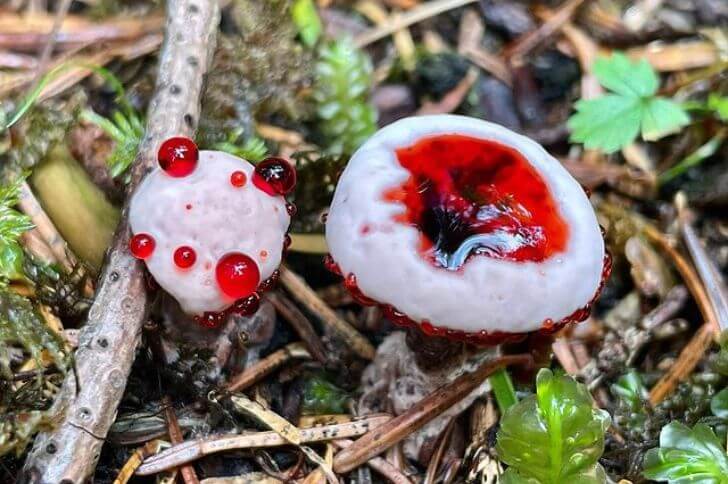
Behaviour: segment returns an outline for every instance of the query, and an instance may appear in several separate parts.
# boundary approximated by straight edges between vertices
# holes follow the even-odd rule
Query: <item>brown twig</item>
[[[238,392],[243,391],[264,378],[287,362],[293,359],[310,358],[310,355],[301,343],[292,343],[283,348],[272,353],[231,379],[224,389],[229,392]]]
[[[578,9],[584,2],[584,0],[567,0],[555,10],[554,15],[534,30],[523,35],[516,40],[513,45],[507,48],[504,55],[513,62],[518,63],[533,49],[539,45],[542,45],[567,22],[568,22]]]
[[[91,479],[106,435],[116,415],[116,410],[123,393],[140,338],[141,329],[147,314],[148,304],[142,264],[128,253],[129,226],[125,210],[110,249],[106,265],[100,278],[99,289],[80,338],[80,347],[76,353],[77,371],[67,376],[52,409],[58,416],[58,424],[52,432],[39,434],[27,459],[22,480],[27,482],[79,484]],[[133,168],[130,189],[136,188],[144,175],[154,167],[156,148],[163,140],[174,135],[192,135],[196,126],[203,78],[214,48],[219,12],[216,2],[199,2],[187,0],[167,1],[168,17],[166,40],[161,52],[156,91],[149,107],[147,129]]]
[[[412,484],[412,481],[395,466],[385,459],[380,457],[373,457],[366,462],[367,465],[387,479],[390,482],[394,484]],[[333,445],[341,449],[345,449],[354,444],[353,440],[343,438],[332,441]]]
[[[135,450],[119,472],[113,484],[126,484],[133,476],[138,467],[141,465],[145,458],[157,454],[163,445],[163,442],[159,440],[154,440],[149,442],[148,442],[141,447]]]
[[[165,419],[167,423],[169,437],[172,444],[181,444],[184,440],[171,399],[166,395],[162,400],[162,405],[164,409]],[[187,464],[180,467],[180,473],[185,484],[200,484],[193,466]]]
[[[324,365],[327,361],[325,349],[319,337],[308,318],[296,307],[292,301],[282,294],[278,292],[271,292],[266,297],[273,305],[278,313],[287,321],[288,321],[304,343],[312,357]]]
[[[291,443],[273,430],[262,432],[251,432],[240,435],[216,435],[177,444],[145,460],[137,471],[137,475],[151,475],[186,464],[208,455],[229,450],[275,447],[287,445]],[[335,439],[356,437],[362,435],[371,429],[385,424],[392,419],[389,415],[379,414],[355,418],[351,422],[300,429],[301,443],[307,443],[328,441]]]
[[[367,339],[329,307],[307,283],[304,279],[283,265],[280,270],[280,282],[291,294],[301,304],[309,311],[318,317],[328,326],[360,357],[370,360],[375,356],[375,349]]]
[[[476,388],[489,376],[498,369],[510,365],[530,365],[534,362],[530,355],[509,355],[484,363],[474,371],[460,376],[448,384],[438,389],[421,400],[404,413],[396,417],[385,426],[378,427],[366,434],[336,456],[334,460],[334,470],[339,473],[346,473],[386,450],[426,424],[469,394]]]

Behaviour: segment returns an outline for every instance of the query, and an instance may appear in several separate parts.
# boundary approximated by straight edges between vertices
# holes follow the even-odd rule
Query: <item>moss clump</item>
[[[356,47],[351,40],[345,39],[330,42],[321,46],[316,67],[316,79],[314,89],[314,97],[317,107],[317,114],[320,121],[319,128],[329,152],[336,154],[352,154],[376,129],[376,112],[368,99],[372,84],[372,66],[369,57]]]

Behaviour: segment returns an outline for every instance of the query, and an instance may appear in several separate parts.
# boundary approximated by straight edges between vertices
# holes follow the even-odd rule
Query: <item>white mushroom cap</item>
[[[537,143],[500,126],[477,119],[450,115],[433,115],[402,119],[380,130],[355,153],[340,178],[327,219],[326,238],[331,255],[344,275],[353,274],[362,294],[380,303],[393,306],[416,322],[427,321],[438,327],[469,333],[485,331],[515,333],[539,330],[546,320],[561,321],[591,301],[601,282],[605,251],[602,235],[594,212],[584,191],[559,162],[551,156]],[[515,149],[533,166],[543,179],[569,231],[566,249],[539,262],[518,262],[475,254],[456,272],[437,266],[422,256],[419,246],[421,237],[417,227],[396,221],[395,217],[406,209],[401,203],[386,200],[384,194],[407,180],[411,174],[398,161],[395,150],[410,146],[426,136],[456,134],[494,141]]]
[[[215,272],[217,261],[228,252],[240,252],[252,258],[258,265],[261,282],[270,277],[280,264],[285,239],[290,220],[283,197],[269,195],[255,186],[252,180],[255,167],[247,161],[223,152],[213,151],[200,151],[196,169],[186,177],[174,178],[158,167],[144,179],[132,198],[129,211],[130,226],[134,234],[145,233],[153,237],[156,244],[152,255],[145,260],[148,269],[160,286],[177,300],[185,312],[195,315],[224,310],[235,301],[222,293],[217,284]],[[173,259],[174,251],[181,246],[191,246],[196,253],[196,263],[185,270],[176,266]],[[242,187],[233,186],[230,175],[236,171],[242,171],[248,178]]]

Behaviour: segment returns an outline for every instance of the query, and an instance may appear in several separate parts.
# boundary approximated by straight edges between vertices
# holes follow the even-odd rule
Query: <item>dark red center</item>
[[[390,190],[385,195],[386,200],[404,204],[406,211],[396,217],[397,221],[417,227],[421,234],[421,249],[424,256],[438,266],[454,269],[461,267],[471,255],[483,255],[498,259],[539,262],[565,249],[568,239],[568,229],[546,184],[534,167],[516,150],[497,142],[459,135],[438,135],[422,139],[413,145],[396,151],[399,163],[410,172],[410,177],[400,186]]]
[[[173,137],[164,141],[160,147],[158,153],[158,161],[161,168],[169,175],[173,177],[184,177],[192,173],[197,165],[199,154],[197,146],[191,139],[183,137]]]

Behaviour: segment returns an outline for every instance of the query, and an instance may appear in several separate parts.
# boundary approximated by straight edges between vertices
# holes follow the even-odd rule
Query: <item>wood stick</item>
[[[176,416],[174,408],[170,397],[166,396],[162,400],[162,405],[164,409],[165,419],[167,423],[169,437],[172,444],[179,444],[185,441]],[[193,466],[187,464],[181,466],[179,468],[184,484],[200,484]]]
[[[327,363],[327,358],[325,349],[319,337],[308,318],[297,308],[291,300],[279,292],[270,292],[266,297],[273,305],[278,313],[290,324],[302,340],[313,358],[323,364]]]
[[[291,444],[275,431],[265,431],[261,432],[251,432],[240,434],[216,435],[185,442],[174,446],[146,459],[137,471],[137,475],[151,475],[186,464],[210,454],[231,450],[284,446]],[[356,418],[349,423],[329,425],[300,429],[302,443],[320,442],[335,439],[356,437],[364,434],[371,429],[383,425],[392,419],[389,415],[379,414]]]
[[[53,407],[59,423],[52,432],[39,434],[26,461],[22,482],[80,484],[92,479],[103,442],[113,421],[130,372],[148,309],[148,303],[142,263],[133,258],[127,248],[130,234],[127,213],[127,205],[111,246],[95,300],[81,334],[79,348],[76,353],[77,371],[68,373]],[[163,140],[175,135],[192,136],[197,123],[202,82],[214,49],[219,13],[217,3],[212,1],[170,0],[167,4],[168,18],[166,37],[161,53],[156,89],[147,114],[147,128],[133,167],[130,190],[134,189],[155,164],[157,147]],[[171,91],[170,86],[179,87]]]
[[[375,428],[357,440],[350,446],[339,453],[334,460],[334,470],[338,473],[346,473],[366,462],[373,457],[383,452],[425,425],[446,410],[468,395],[496,370],[509,365],[533,365],[533,358],[529,355],[509,355],[484,363],[474,371],[460,376],[448,384],[436,390],[421,400],[404,413],[396,417],[385,426]]]
[[[357,354],[364,359],[371,360],[375,354],[375,349],[369,341],[347,322],[340,317],[335,311],[330,308],[306,282],[303,278],[283,265],[280,269],[280,282],[292,295],[296,299],[312,313],[319,317],[321,321],[331,328]]]
[[[370,459],[366,463],[367,465],[384,477],[390,482],[394,484],[412,484],[412,481],[394,465],[385,459],[380,457],[375,457]],[[331,442],[334,446],[341,449],[345,449],[352,445],[354,441],[347,439],[338,439]]]
[[[241,392],[261,380],[281,366],[292,359],[310,358],[310,355],[301,343],[296,342],[290,344],[283,348],[272,353],[253,365],[247,368],[235,377],[231,378],[225,390],[229,392]]]

